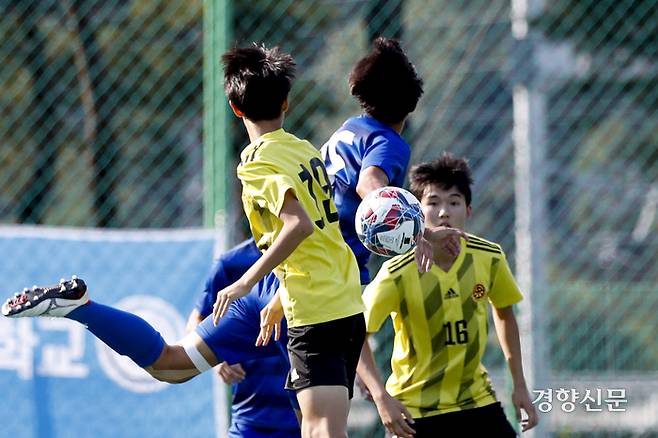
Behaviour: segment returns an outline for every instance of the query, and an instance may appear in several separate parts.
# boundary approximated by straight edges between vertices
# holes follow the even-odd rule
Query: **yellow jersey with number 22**
[[[314,224],[314,232],[300,244],[286,260],[274,270],[280,281],[280,295],[289,327],[302,326],[335,320],[361,313],[364,309],[361,297],[360,279],[356,259],[344,240],[339,229],[337,212],[331,196],[331,188],[324,164],[318,151],[308,142],[280,129],[263,135],[243,149],[237,172],[243,186],[242,197],[243,206],[257,245],[263,251],[270,247],[282,229],[283,223],[279,218],[286,192],[291,190]]]

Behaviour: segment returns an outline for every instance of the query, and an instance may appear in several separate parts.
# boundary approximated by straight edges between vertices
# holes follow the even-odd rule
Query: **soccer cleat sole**
[[[59,317],[65,316],[73,310],[78,307],[85,304],[89,301],[87,288],[84,281],[74,276],[70,281],[66,281],[62,280],[58,285],[50,287],[39,287],[35,286],[30,289],[25,289],[22,294],[16,294],[13,298],[6,301],[2,306],[1,311],[4,316],[12,318],[25,317],[36,317],[40,316]]]

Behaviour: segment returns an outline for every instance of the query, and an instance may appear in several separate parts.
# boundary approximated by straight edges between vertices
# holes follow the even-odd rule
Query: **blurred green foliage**
[[[7,67],[0,72],[0,82],[4,88],[0,111],[7,115],[0,122],[0,217],[2,221],[61,225],[129,227],[159,227],[198,224],[200,212],[201,157],[199,152],[201,133],[202,89],[201,2],[125,1],[117,2],[64,1],[58,2],[22,1],[5,4],[0,21],[0,33],[4,36],[0,49],[0,59]]]

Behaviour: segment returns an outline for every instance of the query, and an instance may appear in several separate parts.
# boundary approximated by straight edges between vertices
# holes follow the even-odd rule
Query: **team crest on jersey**
[[[483,285],[479,283],[474,286],[472,293],[472,297],[474,301],[478,301],[485,297],[486,293],[486,289],[485,289],[484,285]]]

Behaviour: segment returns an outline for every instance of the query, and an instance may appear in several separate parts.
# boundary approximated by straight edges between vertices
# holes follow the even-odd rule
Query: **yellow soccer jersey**
[[[450,270],[446,272],[434,265],[428,273],[419,274],[414,251],[391,259],[384,263],[377,276],[364,292],[367,332],[377,332],[388,315],[392,317],[395,334],[394,347],[391,361],[392,371],[386,386],[389,393],[401,401],[415,418],[486,406],[497,401],[486,370],[481,361],[486,346],[488,326],[488,301],[498,308],[507,307],[520,301],[522,296],[511,273],[501,246],[471,235],[468,242],[462,241],[462,250]]]
[[[279,129],[265,134],[243,150],[237,172],[243,186],[242,201],[256,243],[261,250],[266,250],[273,242],[281,231],[283,223],[279,218],[286,192],[291,189],[315,225],[313,234],[303,241],[285,261],[274,270],[280,281],[280,295],[289,327],[300,326],[330,321],[357,314],[364,310],[361,294],[359,272],[356,260],[340,233],[336,208],[331,197],[331,188],[323,162],[318,151],[309,143]]]

